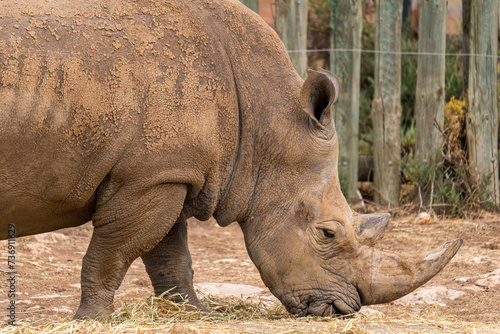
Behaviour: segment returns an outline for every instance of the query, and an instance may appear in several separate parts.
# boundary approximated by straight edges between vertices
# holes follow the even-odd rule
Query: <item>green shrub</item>
[[[374,81],[375,55],[374,53],[362,52],[361,55],[360,78],[360,96],[359,139],[359,148],[360,154],[371,154],[373,151],[373,131],[371,113],[371,106],[374,94]],[[362,50],[374,50],[374,39],[375,27],[372,23],[364,22],[362,33]]]
[[[442,132],[443,140],[442,155],[438,161],[427,161],[414,152],[414,148],[408,145],[407,153],[403,156],[400,162],[401,169],[405,180],[410,187],[402,199],[402,203],[411,203],[430,208],[440,212],[459,216],[463,215],[465,211],[490,206],[489,202],[482,199],[490,197],[486,187],[491,181],[491,175],[484,175],[479,179],[475,179],[468,167],[467,160],[467,149],[465,137],[465,113],[467,109],[466,101],[456,99],[452,97],[450,102],[446,104],[444,128]],[[404,142],[411,142],[411,135],[402,140],[404,148]]]
[[[459,99],[463,93],[463,57],[459,55],[462,51],[463,39],[462,35],[451,35],[447,37],[446,43],[446,53],[450,55],[446,55],[445,74],[445,100],[449,102],[452,97]]]
[[[401,54],[401,105],[402,109],[401,126],[401,132],[403,135],[412,128],[414,128],[415,93],[416,89],[417,71],[418,56],[414,54]],[[414,37],[410,27],[403,30],[402,36],[401,49],[402,52],[414,53],[418,52],[418,40]]]

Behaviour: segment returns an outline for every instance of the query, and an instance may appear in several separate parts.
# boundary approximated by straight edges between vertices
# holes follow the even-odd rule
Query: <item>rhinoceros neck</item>
[[[274,130],[294,127],[287,124],[296,118],[298,98],[303,81],[294,70],[285,48],[274,31],[259,17],[242,6],[232,8],[230,15],[224,10],[235,5],[222,2],[220,11],[216,11],[217,15],[210,27],[217,30],[218,41],[224,48],[223,61],[227,62],[230,69],[238,104],[238,138],[230,175],[221,190],[220,200],[213,216],[222,227],[234,221],[246,220],[253,202],[262,162],[271,157],[266,156],[272,149],[268,146],[279,145],[279,141],[286,139],[274,137],[278,133],[284,132]]]

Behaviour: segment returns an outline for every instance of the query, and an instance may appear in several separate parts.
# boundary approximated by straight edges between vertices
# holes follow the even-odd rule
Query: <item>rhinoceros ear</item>
[[[317,71],[311,70],[308,71],[308,77],[304,83],[301,92],[301,105],[305,112],[315,121],[317,125],[325,126],[331,122],[331,106],[338,98],[340,91],[340,86],[338,78],[332,73],[323,69],[319,68]]]

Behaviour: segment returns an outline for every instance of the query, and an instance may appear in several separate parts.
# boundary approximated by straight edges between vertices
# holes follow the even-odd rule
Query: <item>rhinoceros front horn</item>
[[[447,243],[436,249],[419,257],[416,261],[406,259],[371,248],[367,251],[372,252],[370,264],[372,268],[370,277],[364,277],[364,281],[358,287],[363,305],[368,305],[386,303],[397,299],[413,291],[425,283],[442,270],[447,263],[452,259],[462,244],[462,240],[458,239]]]

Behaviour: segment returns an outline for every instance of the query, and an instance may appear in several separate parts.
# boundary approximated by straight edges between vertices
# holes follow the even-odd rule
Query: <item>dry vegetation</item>
[[[96,321],[73,321],[66,319],[55,321],[43,319],[34,321],[28,319],[20,320],[18,326],[8,326],[0,329],[1,334],[28,333],[192,333],[351,333],[463,333],[500,333],[500,325],[491,325],[480,323],[462,322],[450,316],[438,316],[431,307],[418,315],[404,314],[394,314],[386,315],[361,313],[353,316],[335,319],[329,319],[316,317],[300,318],[289,315],[281,305],[266,306],[261,303],[250,303],[240,299],[222,299],[204,295],[202,300],[214,311],[210,314],[198,312],[188,311],[185,304],[174,303],[168,300],[153,297],[141,298],[117,311],[109,318]]]

